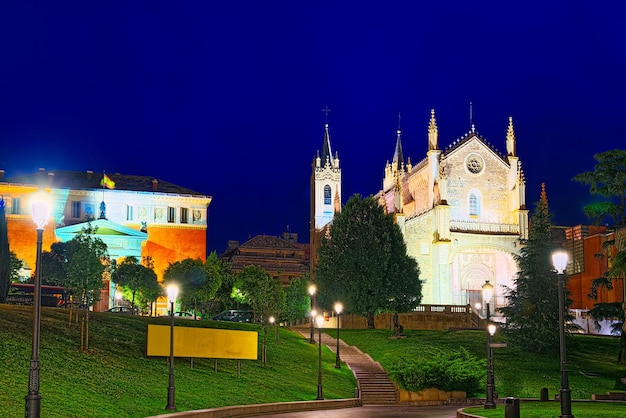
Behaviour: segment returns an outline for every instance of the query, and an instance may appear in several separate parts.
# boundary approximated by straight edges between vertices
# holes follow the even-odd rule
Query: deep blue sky
[[[626,36],[623,30],[624,2],[573,2],[569,1],[517,2],[328,1],[288,1],[47,2],[40,4],[6,0],[0,6],[0,164],[8,177],[36,171],[39,167],[154,176],[210,195],[208,248],[223,251],[229,238],[242,241],[257,234],[279,235],[288,226],[308,243],[310,163],[322,143],[324,116],[320,109],[329,105],[332,149],[339,152],[343,173],[343,203],[354,193],[369,195],[380,190],[385,163],[393,156],[398,111],[402,113],[403,151],[415,163],[425,156],[430,109],[435,107],[442,148],[469,130],[469,101],[473,102],[473,120],[479,133],[504,153],[507,116],[513,116],[518,141],[517,148],[527,178],[527,202],[532,210],[539,197],[541,182],[546,182],[550,207],[558,224],[586,223],[581,207],[590,200],[588,188],[570,180],[575,174],[593,169],[595,153],[625,146],[626,118]]]

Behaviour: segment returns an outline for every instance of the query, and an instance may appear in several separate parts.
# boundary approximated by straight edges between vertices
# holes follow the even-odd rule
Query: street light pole
[[[339,369],[341,368],[340,349],[339,337],[340,323],[340,317],[343,307],[343,305],[339,302],[337,302],[334,307],[337,315],[336,319],[337,323],[337,333],[336,338],[337,342],[336,349],[336,361],[335,368]]]
[[[495,326],[492,328],[492,324],[490,322],[490,302],[493,295],[493,285],[491,285],[489,281],[486,281],[482,288],[483,299],[485,303],[486,309],[487,335],[487,371],[486,394],[486,400],[484,406],[485,409],[495,409],[496,407],[494,400],[494,382],[493,369],[492,350],[491,346],[492,340],[492,329],[495,332]]]
[[[558,251],[553,254],[553,263],[558,276],[559,320],[560,359],[561,384],[560,395],[560,403],[561,413],[560,418],[573,418],[571,411],[571,393],[568,384],[568,375],[566,355],[565,326],[565,272],[568,258],[568,254],[563,251]]]
[[[311,309],[310,312],[310,342],[312,345],[315,341],[314,336],[314,324],[316,313],[314,305],[314,296],[316,292],[316,285],[312,284],[309,286],[310,302]]]
[[[41,260],[43,231],[50,215],[50,205],[46,194],[40,192],[33,196],[32,209],[33,220],[36,225],[37,236],[36,259],[36,270],[33,299],[33,327],[32,348],[29,373],[29,390],[28,394],[25,398],[25,417],[30,418],[40,418],[41,398],[39,394],[40,377],[39,379],[39,348],[40,332],[41,310]]]
[[[176,410],[175,399],[174,370],[174,305],[178,292],[177,286],[172,284],[167,286],[167,293],[170,304],[170,341],[169,372],[168,395],[167,404],[165,408],[167,410]]]
[[[321,346],[322,348],[321,332],[324,320],[324,318],[322,315],[318,315],[315,319],[319,334],[318,339],[318,383],[317,400],[324,400],[323,394],[322,377],[322,363]]]

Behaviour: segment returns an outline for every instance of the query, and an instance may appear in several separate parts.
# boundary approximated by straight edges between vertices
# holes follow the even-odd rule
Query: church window
[[[11,213],[12,214],[20,214],[21,199],[19,198],[14,198],[16,197],[12,198]]]
[[[180,223],[188,223],[188,208],[181,208],[180,211]]]
[[[71,217],[74,218],[80,218],[81,216],[81,202],[79,201],[73,201],[72,204],[72,210]]]
[[[480,216],[480,197],[477,193],[473,192],[472,192],[469,197],[469,211],[470,217],[476,217]]]
[[[129,205],[127,205],[127,219],[128,221],[133,220],[133,207]]]
[[[324,188],[324,204],[330,205],[331,203],[332,198],[331,197],[331,187],[328,185],[327,184]]]
[[[175,221],[175,208],[173,207],[168,207],[167,223],[174,223]]]

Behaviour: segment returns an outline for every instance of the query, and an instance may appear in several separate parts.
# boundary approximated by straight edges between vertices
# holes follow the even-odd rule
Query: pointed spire
[[[401,140],[400,117],[400,112],[398,115],[398,120],[397,139],[392,162],[393,169],[398,172],[404,170],[404,162],[402,148]]]
[[[321,159],[322,167],[328,163],[332,168],[333,164],[333,159],[330,142],[329,127],[328,123],[325,123],[325,128],[324,132],[323,145],[321,155]]]
[[[429,150],[434,150],[438,149],[438,130],[435,117],[435,110],[431,108],[431,116],[428,129]]]
[[[510,156],[516,156],[516,142],[513,124],[513,120],[511,116],[509,116],[509,123],[506,136],[506,143],[507,155]]]

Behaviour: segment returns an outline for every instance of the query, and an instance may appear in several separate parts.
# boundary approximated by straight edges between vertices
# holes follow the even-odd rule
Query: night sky
[[[434,107],[439,129],[439,146],[443,149],[470,129],[469,102],[476,131],[503,153],[508,117],[513,116],[519,156],[527,178],[527,203],[532,211],[545,181],[554,222],[563,226],[587,222],[581,207],[592,200],[587,187],[571,181],[573,175],[593,169],[595,153],[625,147],[626,117],[626,36],[623,29],[624,2],[530,2],[432,2],[410,1],[214,1],[30,2],[4,0],[0,6],[0,166],[8,177],[35,172],[38,168],[146,175],[168,181],[214,197],[209,209],[208,250],[223,251],[229,238],[243,242],[256,234],[280,235],[288,227],[308,243],[310,165],[322,143],[325,105],[331,109],[329,119],[332,148],[339,153],[343,176],[343,204],[353,194],[371,195],[381,188],[385,164],[393,155],[400,111],[404,153],[415,164],[426,156],[429,110]]]

